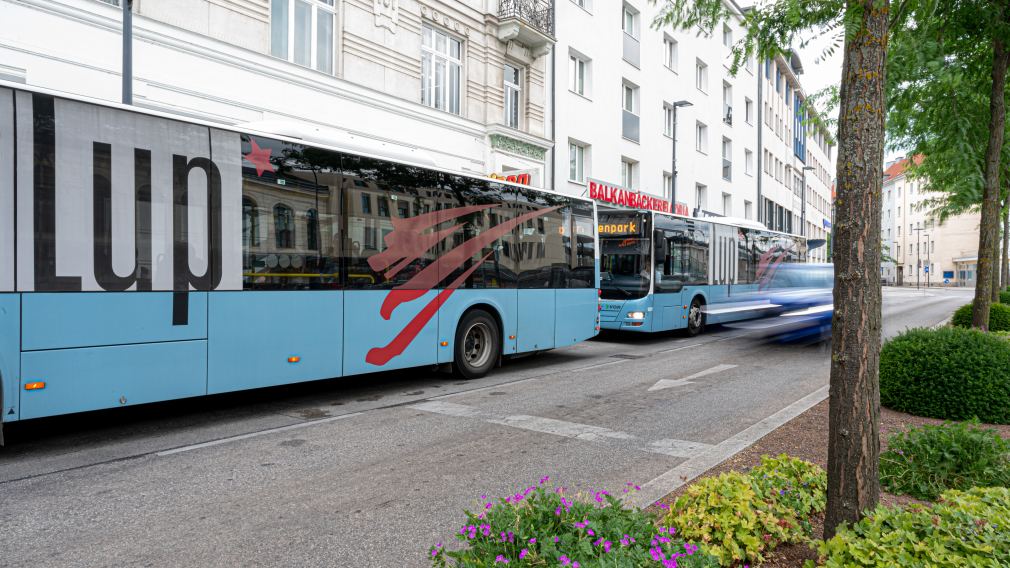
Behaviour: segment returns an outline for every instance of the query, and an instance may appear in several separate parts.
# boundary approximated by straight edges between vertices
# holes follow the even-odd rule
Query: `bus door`
[[[712,243],[710,250],[711,257],[710,264],[710,280],[711,286],[708,300],[714,304],[732,301],[732,287],[737,282],[738,252],[736,241],[736,228],[717,224],[714,227]]]

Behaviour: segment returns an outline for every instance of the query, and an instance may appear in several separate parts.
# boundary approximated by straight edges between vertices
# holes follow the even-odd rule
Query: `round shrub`
[[[1010,423],[1010,343],[999,337],[976,330],[957,328],[943,328],[935,330],[917,329],[907,331],[884,344],[880,357],[880,398],[882,406],[916,415],[951,420],[965,420],[976,418],[984,422],[1002,424]]]
[[[966,492],[950,491],[943,494],[941,502],[930,507],[911,505],[906,509],[881,507],[853,526],[842,526],[834,538],[817,544],[821,565],[831,568],[858,566],[934,566],[1002,568],[1010,565],[1010,489],[1000,488],[976,488]]]
[[[620,500],[603,490],[590,495],[582,494],[571,495],[562,488],[547,487],[545,477],[539,485],[529,487],[505,498],[493,499],[482,496],[477,512],[466,512],[467,523],[456,532],[456,539],[464,544],[459,550],[439,543],[429,549],[428,557],[434,567],[561,566],[572,568],[606,566],[637,568],[671,566],[682,568],[716,568],[720,563],[697,544],[687,541],[675,528],[655,525],[655,518],[636,508],[626,508]]]
[[[990,307],[989,324],[989,331],[1010,331],[1010,306],[1003,303],[992,303]],[[954,314],[951,321],[954,326],[964,328],[970,328],[972,323],[972,304],[970,303],[958,308]]]
[[[928,425],[892,435],[888,442],[888,450],[880,457],[880,480],[883,486],[894,494],[907,494],[920,499],[934,500],[944,491],[950,489],[964,490],[976,487],[1010,486],[1010,441],[1005,440],[994,430],[981,428],[975,424],[956,423],[939,426]]]

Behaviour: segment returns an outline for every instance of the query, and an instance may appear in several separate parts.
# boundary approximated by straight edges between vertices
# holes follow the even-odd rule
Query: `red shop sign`
[[[664,199],[630,190],[622,186],[610,184],[592,179],[588,179],[590,199],[622,206],[639,209],[647,209],[667,213],[671,211],[670,202]]]

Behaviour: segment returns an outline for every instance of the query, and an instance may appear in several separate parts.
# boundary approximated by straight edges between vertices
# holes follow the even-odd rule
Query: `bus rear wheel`
[[[494,367],[501,352],[502,346],[501,337],[496,320],[488,312],[481,310],[474,310],[465,314],[457,328],[454,353],[454,369],[457,375],[465,379],[475,379],[483,377]]]
[[[697,335],[703,331],[705,322],[705,317],[703,311],[703,304],[700,297],[695,297],[691,303],[688,315],[687,335],[692,337]]]

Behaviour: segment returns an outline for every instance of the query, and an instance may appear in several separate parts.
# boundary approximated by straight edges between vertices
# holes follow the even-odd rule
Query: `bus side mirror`
[[[656,253],[657,262],[661,262],[660,259],[665,259],[665,257],[669,255],[669,250],[668,243],[665,237],[662,233],[656,232],[654,240],[654,246]]]

